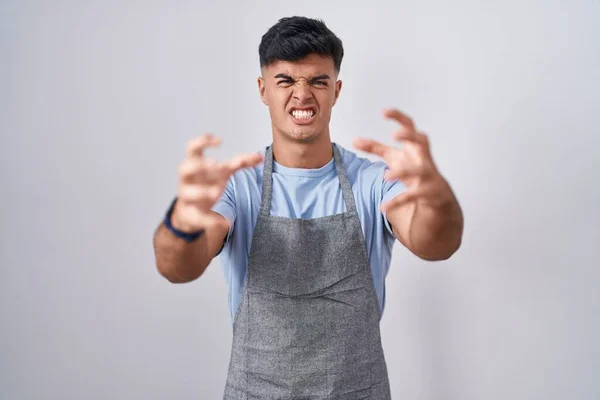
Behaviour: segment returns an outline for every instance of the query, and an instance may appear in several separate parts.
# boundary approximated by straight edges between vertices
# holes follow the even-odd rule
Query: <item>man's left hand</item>
[[[452,194],[448,184],[439,172],[433,160],[430,150],[429,139],[424,133],[418,131],[412,119],[397,109],[388,109],[382,114],[387,118],[400,123],[399,129],[393,133],[393,139],[403,144],[402,148],[388,146],[374,140],[363,138],[356,138],[353,143],[354,147],[365,152],[377,155],[383,158],[388,167],[384,177],[387,181],[399,180],[406,184],[407,190],[381,206],[383,212],[407,203],[415,202],[421,207],[438,208],[452,200]]]

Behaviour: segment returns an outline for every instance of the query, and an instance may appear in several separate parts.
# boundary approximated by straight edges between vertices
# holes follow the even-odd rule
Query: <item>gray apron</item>
[[[389,400],[390,392],[386,364],[381,343],[379,326],[380,312],[367,255],[366,247],[351,188],[338,149],[333,145],[334,160],[347,212],[311,219],[293,219],[270,215],[272,191],[272,146],[268,147],[265,153],[261,209],[254,231],[242,299],[234,319],[232,351],[224,395],[224,400],[271,399],[356,399]]]

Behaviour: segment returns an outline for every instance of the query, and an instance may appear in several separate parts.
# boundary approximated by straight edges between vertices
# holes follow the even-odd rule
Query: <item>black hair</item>
[[[340,71],[341,64],[344,53],[342,41],[328,28],[322,20],[296,16],[281,19],[266,32],[262,37],[259,48],[260,67],[267,66],[276,61],[297,61],[312,53],[332,58],[336,72]]]

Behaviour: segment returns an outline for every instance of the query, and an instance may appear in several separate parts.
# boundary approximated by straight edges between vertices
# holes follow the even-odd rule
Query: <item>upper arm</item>
[[[214,226],[206,230],[208,252],[211,257],[212,258],[216,257],[222,250],[224,246],[230,230],[230,223],[223,215],[218,213],[214,211],[211,211],[214,217],[215,221],[220,221],[214,224]]]
[[[415,212],[416,206],[414,202],[408,202],[400,206],[396,207],[383,216],[387,218],[387,222],[390,226],[394,235],[403,245],[409,249],[411,248],[410,237],[409,235],[411,223]]]
[[[236,199],[233,181],[233,177],[231,177],[226,186],[221,197],[211,209],[214,214],[220,218],[222,224],[219,224],[220,228],[215,233],[216,239],[215,237],[214,247],[210,247],[211,254],[218,255],[222,250],[228,241],[229,237],[233,234],[237,213]]]
[[[394,236],[406,247],[410,247],[409,235],[410,225],[416,208],[414,202],[409,202],[399,207],[396,207],[386,213],[382,213],[382,217],[388,233]],[[401,181],[390,182],[382,181],[382,191],[380,205],[385,203],[391,200],[405,191],[406,187]]]

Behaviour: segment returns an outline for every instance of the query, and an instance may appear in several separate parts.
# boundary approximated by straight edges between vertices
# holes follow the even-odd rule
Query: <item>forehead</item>
[[[279,60],[274,62],[264,69],[267,77],[273,78],[275,75],[280,73],[288,75],[292,77],[309,77],[324,74],[334,77],[334,63],[332,58],[312,54],[302,59],[294,61],[283,61]]]

